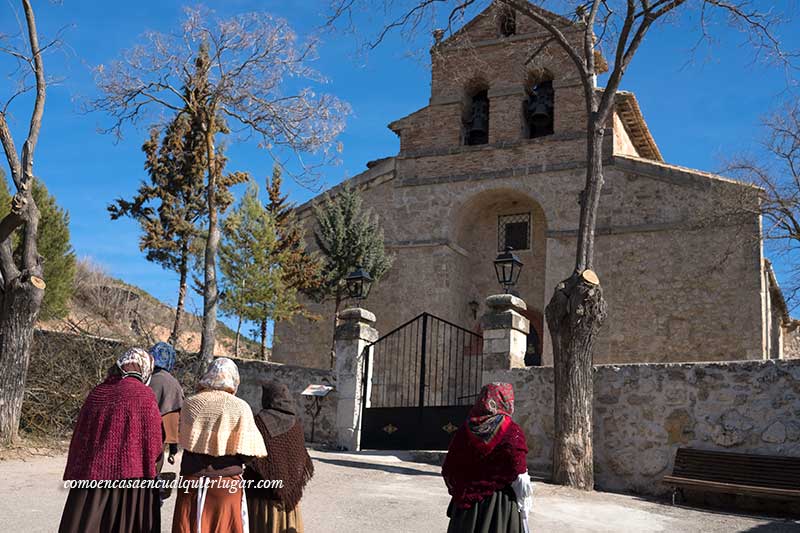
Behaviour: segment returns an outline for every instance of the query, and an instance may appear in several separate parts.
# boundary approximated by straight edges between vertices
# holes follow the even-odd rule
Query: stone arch
[[[466,310],[470,301],[478,301],[481,307],[477,315],[478,319],[485,310],[484,303],[486,297],[501,291],[494,272],[493,262],[502,243],[504,224],[528,219],[529,247],[515,251],[524,264],[516,291],[526,302],[532,314],[541,317],[544,311],[547,255],[546,239],[547,219],[545,211],[539,202],[529,193],[508,187],[490,189],[475,193],[461,203],[457,211],[451,214],[452,224],[449,229],[449,240],[459,253],[456,276],[460,281],[460,297],[464,299],[462,307]],[[544,335],[540,325],[537,332],[543,341]]]

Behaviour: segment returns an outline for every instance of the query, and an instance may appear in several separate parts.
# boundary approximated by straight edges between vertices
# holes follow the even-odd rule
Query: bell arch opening
[[[553,77],[548,71],[534,71],[529,74],[525,88],[526,97],[523,103],[523,119],[524,137],[529,138],[538,138],[554,134],[555,111],[555,92],[553,86]]]
[[[462,136],[464,145],[476,145],[487,144],[489,140],[490,108],[490,103],[488,93],[489,88],[487,83],[481,80],[474,80],[466,86],[462,108]]]

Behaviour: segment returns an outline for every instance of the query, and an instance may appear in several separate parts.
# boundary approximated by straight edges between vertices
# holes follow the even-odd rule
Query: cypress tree
[[[333,300],[334,304],[333,324],[335,329],[338,319],[338,313],[345,296],[345,277],[359,267],[365,269],[377,283],[391,266],[393,260],[386,252],[384,245],[384,233],[378,222],[378,217],[369,209],[363,209],[363,201],[359,192],[346,183],[333,197],[326,194],[322,203],[313,206],[316,221],[315,240],[323,256],[322,280],[318,287],[310,292],[317,301]],[[332,338],[331,357],[331,366],[334,361],[333,340]]]

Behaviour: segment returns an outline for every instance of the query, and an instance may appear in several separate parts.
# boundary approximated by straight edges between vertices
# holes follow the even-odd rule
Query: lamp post
[[[513,286],[517,283],[523,264],[513,252],[512,247],[506,247],[505,251],[499,254],[494,261],[495,270],[498,282],[504,289],[505,293],[509,293]]]
[[[360,303],[362,301],[367,298],[374,280],[366,270],[359,266],[356,270],[348,275],[345,279],[347,292],[349,297]]]

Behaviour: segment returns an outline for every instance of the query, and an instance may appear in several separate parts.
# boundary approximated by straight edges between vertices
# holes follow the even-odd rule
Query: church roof
[[[659,162],[665,161],[646,123],[636,98],[633,93],[626,91],[618,91],[615,103],[616,110],[626,129],[630,138],[641,157]]]

